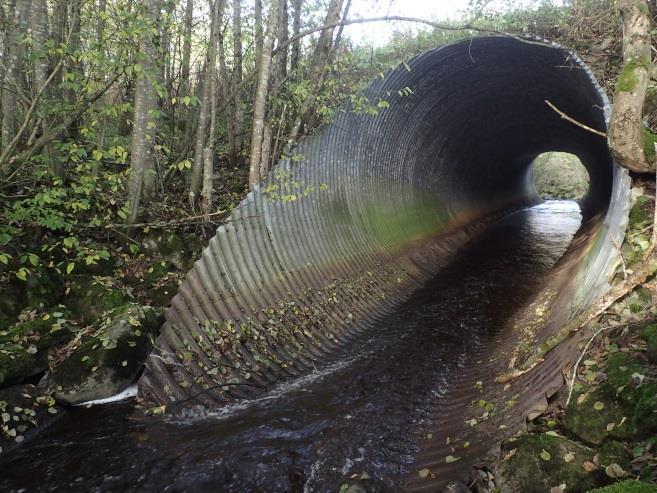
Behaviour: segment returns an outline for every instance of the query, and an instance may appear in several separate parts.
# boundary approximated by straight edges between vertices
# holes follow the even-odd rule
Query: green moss
[[[562,483],[568,484],[568,491],[585,491],[596,486],[596,475],[585,471],[582,466],[584,462],[592,460],[594,451],[560,436],[554,436],[546,434],[534,434],[521,437],[520,439],[505,446],[503,455],[508,454],[510,450],[516,449],[515,453],[508,459],[501,462],[498,473],[497,480],[501,491],[531,493],[543,493]]]
[[[657,322],[652,322],[643,326],[640,330],[640,334],[642,338],[646,341],[646,355],[649,361],[653,364],[657,364]]]
[[[642,373],[643,369],[642,365],[628,353],[620,352],[609,355],[605,363],[605,370],[607,378],[602,388],[608,397],[616,397],[619,388],[628,386],[632,379],[632,375],[636,372]]]
[[[563,422],[564,428],[584,441],[595,445],[599,445],[612,436],[619,438],[624,438],[633,435],[634,431],[626,419],[621,426],[624,414],[614,400],[610,398],[598,389],[592,392],[584,399],[579,399],[580,395],[575,395],[568,407]],[[604,407],[598,410],[593,407],[598,402],[602,402]],[[607,429],[610,423],[616,424],[612,430]]]
[[[656,157],[655,148],[656,143],[657,145],[657,135],[652,133],[648,129],[642,128],[644,153],[646,158],[649,162],[654,162]]]
[[[616,90],[622,92],[630,92],[635,89],[639,81],[635,71],[638,67],[649,68],[650,66],[650,61],[642,57],[633,59],[627,63],[619,75],[616,84]]]
[[[601,488],[590,490],[586,493],[657,493],[657,485],[633,480],[628,480],[617,483]]]
[[[631,229],[635,229],[639,226],[651,221],[651,219],[646,209],[647,209],[646,205],[651,201],[646,195],[640,195],[636,200],[634,204],[630,210],[629,217],[629,226]]]
[[[599,455],[599,463],[605,466],[614,463],[620,465],[623,469],[628,470],[630,467],[630,457],[623,443],[616,441],[608,441],[600,448]]]

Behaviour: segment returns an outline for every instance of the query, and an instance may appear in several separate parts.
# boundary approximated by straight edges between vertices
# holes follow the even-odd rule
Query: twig
[[[607,134],[598,130],[592,128],[578,121],[567,115],[552,104],[549,100],[545,100],[545,103],[558,114],[561,118],[566,120],[574,124],[579,127],[603,138],[607,138]]]
[[[205,215],[192,216],[185,218],[168,221],[164,221],[148,223],[122,224],[123,223],[111,224],[103,224],[99,225],[87,224],[79,225],[79,227],[94,229],[110,229],[114,230],[119,229],[132,229],[140,227],[162,227],[181,224],[192,224],[197,223],[199,219],[203,220],[202,223],[213,222],[205,220],[205,217],[210,217],[224,215],[229,211],[223,210]]]

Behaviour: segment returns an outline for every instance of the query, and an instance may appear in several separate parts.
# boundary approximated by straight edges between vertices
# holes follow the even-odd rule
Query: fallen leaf
[[[426,468],[425,468],[418,471],[418,474],[420,478],[425,479],[429,476],[430,472],[430,470]]]
[[[551,454],[547,451],[544,449],[543,449],[540,454],[541,459],[545,461],[547,461],[551,460]]]

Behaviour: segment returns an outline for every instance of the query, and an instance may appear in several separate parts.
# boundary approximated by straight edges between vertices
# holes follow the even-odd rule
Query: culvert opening
[[[563,152],[549,152],[541,154],[534,159],[531,170],[532,181],[538,195],[544,200],[565,200],[578,201],[583,200],[589,190],[589,176],[588,171],[576,155]]]
[[[466,350],[463,361],[475,361],[475,369],[462,370],[461,393],[431,411],[432,440],[420,443],[413,467],[431,470],[442,481],[473,463],[486,446],[524,426],[527,416],[563,378],[561,369],[570,356],[561,354],[514,382],[513,395],[505,397],[495,378],[526,359],[558,328],[604,293],[622,239],[629,200],[629,178],[612,160],[606,140],[561,117],[560,112],[589,127],[605,132],[609,103],[589,70],[573,52],[542,41],[496,37],[475,39],[425,52],[373,82],[365,94],[373,104],[386,100],[377,116],[338,112],[335,120],[301,142],[292,156],[281,161],[233,212],[195,264],[174,299],[138,387],[144,400],[172,409],[175,403],[196,404],[214,408],[262,395],[276,384],[322,371],[330,357],[354,345],[365,333],[376,340],[372,325],[420,292],[427,282],[448,269],[456,255],[491,224],[537,203],[536,189],[530,178],[533,159],[555,149],[578,156],[590,176],[588,192],[580,202],[583,222],[570,246],[554,267],[553,287],[532,305],[524,318],[508,313],[505,320],[518,319],[492,341],[484,353]],[[478,417],[463,412],[483,413],[467,404],[482,400],[480,388],[500,393],[485,397],[488,402],[515,402],[483,441],[478,434]],[[439,296],[453,295],[454,312],[445,314],[445,320],[458,321],[464,307],[482,311],[494,306],[505,308],[505,300],[485,302],[473,281],[461,295],[450,290],[450,282],[440,286]],[[542,263],[546,256],[530,248],[514,254],[505,244],[495,250],[493,241],[481,250],[501,262],[529,259]],[[460,452],[458,462],[444,460],[454,453],[444,429],[461,431],[474,446]],[[431,486],[413,470],[407,489],[425,490]],[[512,280],[511,292],[529,296],[526,280]],[[516,235],[506,237],[511,245],[525,241],[527,231],[515,228]],[[378,422],[390,410],[375,408],[379,414],[367,423]],[[469,326],[457,327],[458,334],[468,334]],[[422,341],[409,341],[409,347],[422,347]],[[381,385],[395,384],[395,378],[387,378]],[[367,369],[387,361],[381,357]],[[467,282],[456,275],[454,284]]]

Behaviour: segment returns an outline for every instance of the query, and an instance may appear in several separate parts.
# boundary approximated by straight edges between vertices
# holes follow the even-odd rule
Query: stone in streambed
[[[54,393],[55,399],[59,402],[70,405],[111,397],[126,389],[136,378],[149,352],[162,320],[162,312],[151,307],[131,304],[113,310],[98,326],[66,360],[56,367],[47,378],[48,386]]]

